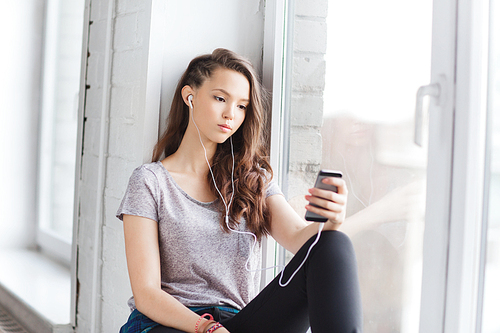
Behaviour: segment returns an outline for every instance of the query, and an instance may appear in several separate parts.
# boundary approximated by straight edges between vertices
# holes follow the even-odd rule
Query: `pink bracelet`
[[[196,323],[195,328],[195,333],[199,333],[198,330],[200,324],[202,320],[202,319],[213,320],[213,316],[211,314],[207,313],[206,313],[202,315],[201,315]],[[208,319],[204,317],[207,317],[208,315]]]
[[[207,320],[206,322],[201,325],[200,324],[199,330],[200,328],[200,332],[206,333],[206,331],[210,325],[214,324],[217,322],[214,320]]]
[[[222,327],[224,327],[218,322],[208,330],[207,329],[206,333],[212,333],[216,330]]]

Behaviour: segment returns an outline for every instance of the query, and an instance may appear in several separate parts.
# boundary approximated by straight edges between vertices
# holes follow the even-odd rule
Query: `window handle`
[[[416,104],[415,113],[415,127],[414,140],[415,144],[421,147],[422,146],[423,136],[423,100],[425,96],[429,96],[435,99],[437,105],[441,104],[440,103],[441,87],[441,83],[432,83],[434,84],[425,85],[420,87],[417,92]]]

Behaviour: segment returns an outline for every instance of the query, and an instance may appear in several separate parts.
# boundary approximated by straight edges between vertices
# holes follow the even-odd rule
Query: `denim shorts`
[[[120,333],[146,333],[156,327],[160,325],[156,322],[150,319],[136,309],[130,314],[127,322],[120,328]],[[215,316],[216,313],[220,314],[225,312],[227,317],[235,314],[239,312],[239,310],[230,307],[212,306],[207,306],[205,307],[190,307],[191,310],[199,314],[209,313]]]

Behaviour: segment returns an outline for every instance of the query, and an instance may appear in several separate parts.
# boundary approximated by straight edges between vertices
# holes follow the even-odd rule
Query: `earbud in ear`
[[[188,97],[188,101],[191,108],[193,108],[192,99],[193,99],[193,95],[189,95]]]

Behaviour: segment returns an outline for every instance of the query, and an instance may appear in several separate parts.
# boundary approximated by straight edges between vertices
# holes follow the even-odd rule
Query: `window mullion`
[[[484,0],[475,1],[459,0],[457,20],[457,62],[453,162],[453,175],[451,191],[451,209],[448,271],[445,328],[445,332],[473,332],[476,328],[480,273],[481,247],[487,244],[481,244],[483,213],[484,172],[486,136],[488,49],[488,1]]]
[[[265,15],[264,40],[263,65],[263,86],[271,92],[270,139],[270,162],[274,172],[274,177],[280,186],[282,186],[282,181],[281,166],[283,163],[282,147],[283,141],[283,78],[285,50],[286,21],[285,19],[287,4],[288,0],[280,0],[267,3]],[[265,268],[277,265],[276,261],[278,250],[277,243],[269,237],[263,241],[263,260],[262,267]],[[274,278],[277,273],[276,267],[274,270],[268,269],[262,271],[261,287],[263,287]]]

